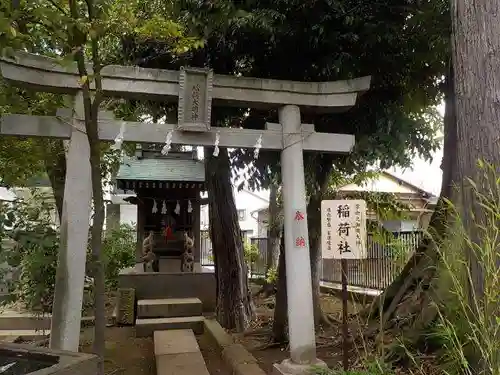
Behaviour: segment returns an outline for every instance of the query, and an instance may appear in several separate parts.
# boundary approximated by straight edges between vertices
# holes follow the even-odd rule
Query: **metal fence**
[[[375,289],[383,289],[391,283],[405,265],[411,255],[416,249],[422,236],[422,232],[397,232],[383,238],[368,234],[367,243],[367,259],[357,260],[348,260],[348,269],[347,276],[349,285]],[[259,277],[265,275],[267,260],[267,238],[250,238],[250,243],[256,246],[259,254],[256,261],[250,268],[250,276]],[[341,269],[340,260],[322,259],[321,279],[328,282],[341,283]],[[213,266],[213,261],[211,244],[207,231],[202,231],[201,248],[201,261],[203,266]]]
[[[358,260],[347,260],[348,269],[347,274],[348,284],[350,285],[373,289],[383,289],[389,285],[400,272],[416,249],[422,236],[421,232],[413,231],[415,232],[403,232],[393,233],[385,238],[378,238],[378,236],[369,235],[367,239],[367,258]],[[341,283],[341,260],[323,259],[322,264],[322,272],[321,279],[328,282]]]
[[[212,251],[213,251],[211,242],[208,231],[203,231],[203,229],[200,233],[201,241],[200,245],[201,247],[201,254],[200,259],[202,267],[203,266],[213,266],[214,264]]]
[[[248,238],[245,232],[242,230],[242,238],[250,243],[250,245],[255,245],[258,251],[257,261],[252,264],[249,270],[252,276],[261,276],[265,275],[265,273],[267,262],[267,238]],[[210,240],[208,231],[201,231],[201,266],[213,266],[214,262],[212,245]]]

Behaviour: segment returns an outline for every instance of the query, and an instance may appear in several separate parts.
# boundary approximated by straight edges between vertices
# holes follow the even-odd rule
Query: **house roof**
[[[381,173],[395,180],[400,183],[400,184],[405,185],[419,192],[424,196],[428,198],[435,197],[433,198],[437,197],[433,194],[409,182],[399,177],[398,177],[391,173],[387,171],[384,171]]]
[[[380,172],[379,183],[381,181],[380,177],[382,177],[389,180],[393,183],[392,188],[389,186],[375,186],[374,183],[378,178],[371,179],[372,185],[370,189],[369,181],[364,187],[364,184],[359,185],[351,183],[343,186],[338,190],[345,191],[369,191],[374,190],[386,192],[413,194],[416,194],[426,199],[429,199],[435,196],[419,187],[400,178],[387,171]],[[406,189],[406,191],[393,191],[395,187],[394,183]]]
[[[437,205],[439,198],[440,197],[435,196],[431,196],[428,200],[429,204],[433,205]]]
[[[121,180],[161,181],[201,182],[205,182],[205,170],[204,163],[200,161],[191,159],[147,158],[139,159],[134,157],[125,160],[120,166],[116,179]]]

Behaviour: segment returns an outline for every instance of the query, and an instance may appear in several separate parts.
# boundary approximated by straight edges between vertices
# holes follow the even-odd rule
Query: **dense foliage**
[[[105,278],[107,288],[112,290],[116,288],[118,284],[118,275],[120,270],[135,265],[136,259],[136,239],[135,241],[136,232],[135,228],[125,224],[123,224],[118,227],[106,232],[103,239],[103,247]]]
[[[2,245],[0,253],[0,260],[8,264],[4,271],[8,269],[14,274],[9,283],[9,287],[11,294],[10,302],[19,302],[31,311],[44,312],[51,312],[59,246],[59,232],[56,224],[54,206],[50,203],[53,199],[47,199],[47,196],[34,191],[32,195],[24,199],[19,199],[11,203],[2,203],[2,208],[0,216],[0,241]],[[135,263],[135,231],[129,226],[124,225],[107,233],[103,240],[103,252],[105,256],[105,264],[106,286],[111,290],[116,287],[118,274],[121,269],[131,266]],[[87,298],[92,289],[92,278],[88,274],[87,279]],[[90,300],[86,298],[85,303],[90,304]]]
[[[273,2],[250,1],[221,3],[217,5],[192,1],[181,2],[177,11],[179,15],[186,17],[189,29],[207,38],[203,49],[180,55],[175,53],[164,44],[149,39],[145,44],[128,37],[124,43],[124,56],[131,62],[147,67],[176,69],[183,64],[212,67],[216,73],[235,74],[258,77],[307,81],[318,81],[346,79],[372,74],[372,88],[362,96],[356,108],[348,113],[323,115],[303,114],[303,122],[315,123],[317,131],[355,133],[357,143],[355,153],[347,157],[315,156],[315,162],[326,157],[340,168],[351,172],[363,170],[372,163],[379,163],[383,168],[395,165],[408,165],[417,153],[428,159],[437,144],[433,137],[441,119],[428,108],[441,100],[439,81],[445,72],[447,57],[446,41],[436,37],[449,22],[435,29],[436,23],[442,20],[440,8],[425,2],[400,1],[389,4],[364,0],[348,1],[315,1],[305,7],[303,2],[290,0]],[[253,110],[246,116],[233,109],[218,109],[213,116],[220,125],[239,126],[262,129],[266,120],[276,120],[276,113]],[[279,171],[277,153],[261,151],[261,155],[246,174],[256,179],[246,179],[251,187],[269,183],[269,169]],[[247,153],[237,149],[233,162],[244,169],[253,158],[253,152]]]

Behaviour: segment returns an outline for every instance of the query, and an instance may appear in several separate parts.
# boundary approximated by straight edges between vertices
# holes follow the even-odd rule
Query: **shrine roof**
[[[120,166],[117,176],[117,180],[133,180],[156,181],[171,181],[194,182],[205,182],[205,172],[204,163],[200,161],[191,159],[146,158],[140,159],[135,157],[133,158],[127,158]]]

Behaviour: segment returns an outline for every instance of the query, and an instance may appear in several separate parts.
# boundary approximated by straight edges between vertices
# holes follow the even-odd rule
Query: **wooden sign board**
[[[366,242],[366,202],[363,200],[323,200],[321,206],[321,215],[322,257],[325,259],[363,259],[367,257]]]
[[[204,132],[210,130],[211,108],[212,100],[213,78],[213,72],[207,69],[191,68],[184,67],[180,69],[179,86],[178,119],[178,130],[185,131]]]

